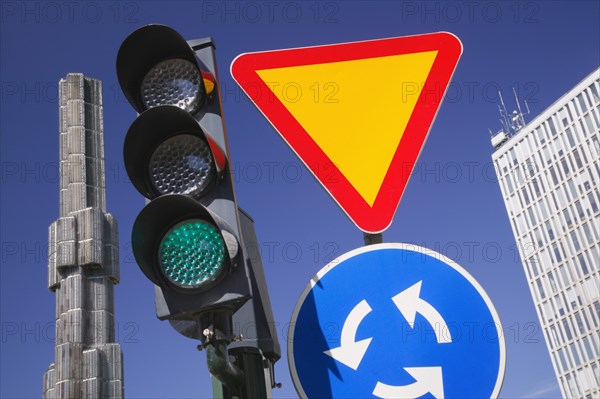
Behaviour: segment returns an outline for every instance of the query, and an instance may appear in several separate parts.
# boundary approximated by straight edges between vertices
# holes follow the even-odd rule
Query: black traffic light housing
[[[120,85],[127,99],[139,115],[128,130],[124,145],[125,166],[131,181],[138,191],[150,201],[137,217],[132,231],[132,245],[134,256],[143,273],[158,287],[155,298],[157,315],[161,320],[201,322],[208,313],[224,312],[230,315],[240,308],[252,295],[251,274],[248,269],[238,211],[229,164],[225,128],[221,110],[214,45],[211,39],[201,39],[188,42],[171,28],[161,25],[148,25],[137,30],[124,40],[117,57],[117,72]],[[167,277],[159,262],[159,246],[166,233],[181,221],[200,219],[216,228],[227,248],[222,270],[216,278],[208,280],[200,286],[181,287]],[[170,163],[173,169],[161,174],[168,176],[175,184],[167,185],[167,189],[162,189],[150,167],[152,157],[163,147],[169,149],[169,139],[185,137],[191,139],[202,151],[182,153],[181,147],[171,151],[170,156],[182,156]],[[178,192],[178,182],[189,181],[176,174],[184,167],[189,175],[204,168],[211,181],[200,189],[188,189]],[[177,73],[169,65],[161,70],[159,66],[169,62],[182,63],[186,68],[196,71],[189,81],[169,77]],[[182,98],[176,90],[191,90],[193,95],[190,108],[175,101]],[[150,88],[143,86],[151,73],[155,73],[160,84]],[[149,93],[155,97],[150,101],[143,96]],[[205,159],[200,159],[199,153],[211,155]],[[159,163],[155,168],[168,167]],[[206,245],[202,241],[192,245]],[[168,95],[161,93],[162,88]]]
[[[149,201],[137,217],[132,230],[132,249],[140,269],[155,286],[156,313],[159,319],[168,320],[177,331],[190,338],[201,339],[206,350],[209,371],[221,384],[213,384],[215,395],[225,398],[267,397],[274,384],[274,364],[281,355],[260,256],[250,254],[248,244],[258,247],[252,219],[238,207],[233,186],[215,59],[214,44],[210,38],[187,41],[173,29],[162,25],[148,25],[137,30],[124,40],[117,57],[117,72],[120,85],[127,99],[139,115],[128,130],[124,145],[124,157],[126,170],[134,186]],[[237,334],[241,340],[232,344],[233,334]],[[247,337],[241,338],[242,331]]]

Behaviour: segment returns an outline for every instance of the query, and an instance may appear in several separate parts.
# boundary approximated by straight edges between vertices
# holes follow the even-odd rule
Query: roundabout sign
[[[505,344],[498,315],[485,291],[462,267],[436,252],[408,244],[381,244],[360,248],[343,255],[326,266],[311,280],[298,301],[292,317],[288,355],[289,366],[296,389],[301,398],[437,398],[494,398],[498,396],[505,371]]]

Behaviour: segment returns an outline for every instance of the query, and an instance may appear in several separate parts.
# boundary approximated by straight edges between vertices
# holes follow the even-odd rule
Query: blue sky
[[[287,327],[296,301],[309,279],[331,259],[362,245],[362,235],[317,182],[235,84],[228,72],[231,62],[239,53],[447,31],[461,38],[464,50],[447,97],[442,105],[391,226],[384,234],[385,241],[415,243],[441,252],[467,269],[487,291],[500,315],[507,344],[507,370],[501,398],[551,398],[560,396],[492,166],[488,128],[498,129],[497,91],[501,89],[511,109],[514,105],[510,95],[513,85],[529,104],[533,115],[538,114],[600,64],[600,3],[593,1],[476,1],[470,2],[374,1],[323,2],[309,1],[235,2],[209,1],[38,2],[4,1],[0,4],[1,150],[1,349],[0,398],[40,397],[43,372],[53,360],[54,295],[47,290],[47,228],[58,216],[58,80],[73,71],[103,80],[106,176],[108,210],[120,220],[121,280],[115,291],[117,335],[125,356],[125,392],[129,398],[212,397],[204,353],[197,353],[195,342],[181,336],[154,315],[152,286],[134,263],[129,239],[132,223],[145,202],[127,180],[121,155],[125,132],[136,115],[119,91],[114,64],[120,43],[132,31],[149,22],[169,25],[189,39],[211,36],[216,40],[225,114],[238,203],[254,217],[282,349],[285,354]],[[296,398],[285,356],[276,366],[277,381],[284,385],[273,393],[275,398]]]

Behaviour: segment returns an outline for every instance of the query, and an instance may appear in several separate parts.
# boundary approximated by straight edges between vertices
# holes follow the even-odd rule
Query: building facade
[[[106,211],[101,81],[78,74],[69,74],[59,82],[60,118],[60,171],[59,218],[49,227],[49,288],[56,296],[55,359],[43,376],[43,399],[90,398],[122,399],[124,390],[122,351],[119,344],[115,342],[114,303],[113,287],[119,280],[118,232],[116,219]]]
[[[600,397],[600,212],[600,67],[565,94],[541,114],[524,126],[519,124],[512,135],[507,128],[491,138],[496,150],[492,156],[503,197],[553,366],[564,398],[596,398]]]

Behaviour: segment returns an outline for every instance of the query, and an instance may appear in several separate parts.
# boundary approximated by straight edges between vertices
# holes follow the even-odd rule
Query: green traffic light
[[[199,219],[189,219],[174,226],[163,236],[159,248],[159,264],[164,275],[173,283],[184,288],[197,288],[214,280],[224,269],[226,256],[226,247],[219,230],[212,224]]]

